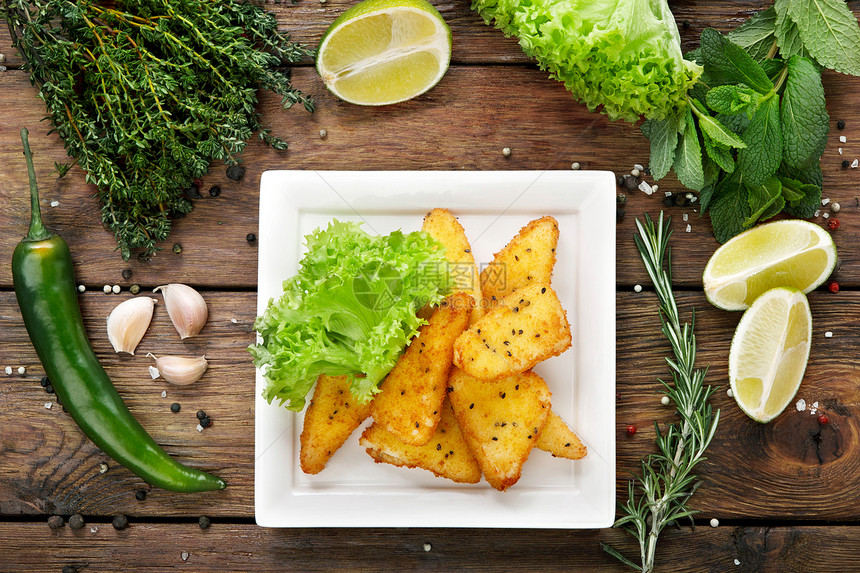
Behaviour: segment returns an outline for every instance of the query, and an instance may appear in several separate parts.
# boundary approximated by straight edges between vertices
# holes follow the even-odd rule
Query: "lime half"
[[[452,42],[451,31],[438,11],[425,0],[365,0],[349,9],[336,19],[322,37],[317,54],[317,69],[327,88],[341,99],[355,104],[380,106],[405,101],[425,92],[438,83],[449,67]]]
[[[704,291],[709,301],[717,307],[727,310],[743,310],[749,307],[759,295],[772,288],[783,286],[792,287],[807,293],[821,285],[832,273],[837,261],[837,251],[831,235],[820,226],[803,220],[783,220],[758,226],[736,236],[716,250],[706,266],[703,276]]]
[[[735,399],[742,410],[754,420],[764,423],[769,422],[783,411],[796,394],[805,372],[811,346],[812,320],[808,299],[801,291],[791,288],[775,288],[758,297],[741,318],[732,341],[729,359],[729,372],[731,388]]]

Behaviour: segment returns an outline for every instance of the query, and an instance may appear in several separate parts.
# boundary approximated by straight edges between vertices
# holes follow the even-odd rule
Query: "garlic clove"
[[[113,309],[107,319],[107,331],[109,340],[116,353],[124,352],[133,355],[136,348],[150,325],[153,314],[153,309],[157,299],[146,297],[135,297],[122,302]]]
[[[208,368],[208,363],[204,356],[197,358],[192,358],[176,356],[163,356],[159,357],[149,354],[156,362],[155,367],[150,366],[150,375],[154,379],[160,376],[168,382],[178,385],[188,385],[200,379]]]
[[[201,295],[193,288],[183,284],[173,283],[157,287],[152,292],[162,291],[166,308],[171,321],[182,339],[197,335],[203,327],[208,318],[208,309],[205,301]]]

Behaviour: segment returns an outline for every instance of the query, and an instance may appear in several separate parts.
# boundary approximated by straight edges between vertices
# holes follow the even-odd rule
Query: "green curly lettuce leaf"
[[[678,30],[673,16],[665,0],[472,0],[472,8],[480,12],[487,23],[492,22],[507,35],[517,37],[524,52],[535,59],[541,68],[550,72],[552,77],[563,82],[568,90],[592,111],[599,109],[611,118],[635,121],[642,117],[659,120],[665,119],[686,105],[686,95],[701,74],[701,66],[683,58]]]
[[[373,236],[363,231],[358,224],[335,221],[325,229],[318,229],[306,237],[307,252],[301,261],[298,274],[283,283],[284,293],[279,299],[271,299],[265,311],[254,323],[262,341],[248,348],[256,366],[262,369],[267,385],[262,395],[270,403],[277,398],[289,410],[300,411],[304,406],[306,396],[320,374],[349,375],[351,392],[359,402],[367,403],[378,390],[378,385],[392,368],[407,344],[425,322],[415,314],[423,306],[439,302],[450,289],[450,278],[442,245],[424,232],[403,233],[398,231],[382,236]]]

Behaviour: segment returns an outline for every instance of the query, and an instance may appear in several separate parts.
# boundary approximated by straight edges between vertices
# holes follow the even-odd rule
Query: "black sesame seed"
[[[171,412],[176,413],[178,413],[181,409],[181,405],[175,402],[171,404],[170,408]]]
[[[144,501],[146,498],[147,494],[146,490],[140,489],[135,492],[135,499],[139,501]]]
[[[541,292],[541,294],[544,294],[546,291],[546,287],[542,287]]]
[[[498,441],[498,437],[494,437],[496,436],[492,437],[493,442],[494,441]]]
[[[128,525],[128,520],[126,516],[122,514],[120,514],[113,518],[112,524],[115,529],[120,530],[125,529]]]
[[[230,165],[226,171],[226,175],[230,180],[235,181],[240,181],[244,176],[246,171],[244,167],[240,165]]]
[[[516,313],[519,311],[519,307],[514,307],[513,312]]]
[[[219,196],[221,192],[221,188],[217,185],[212,185],[214,186],[210,187],[209,192],[210,196],[215,197]]]
[[[439,451],[441,450],[441,444],[439,444],[441,443],[437,444],[436,450]]]
[[[523,330],[521,328],[518,332],[519,335],[522,335],[523,334]]]
[[[507,352],[507,356],[511,357],[512,355],[510,351],[508,350]]]
[[[84,526],[84,521],[83,517],[79,514],[73,514],[69,519],[68,523],[70,528],[75,530],[80,529]]]
[[[416,428],[420,428],[420,426],[419,422],[416,422],[415,425]]]
[[[198,520],[198,524],[201,529],[205,529],[209,527],[211,523],[211,520],[206,516],[201,516]]]
[[[500,398],[504,399],[506,397],[506,393],[505,392],[501,392],[500,394]]]
[[[469,409],[473,409],[474,407],[474,403],[472,403],[471,405],[470,403]]]
[[[53,515],[47,519],[47,523],[50,529],[55,530],[59,529],[64,526],[64,521],[62,517],[58,515]]]
[[[506,340],[503,343],[504,345],[509,346],[510,344],[510,342]]]

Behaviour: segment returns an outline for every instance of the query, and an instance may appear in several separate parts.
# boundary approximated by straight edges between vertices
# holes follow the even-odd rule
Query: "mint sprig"
[[[774,6],[757,14],[726,36],[711,28],[702,32],[700,47],[685,56],[704,67],[700,80],[688,94],[687,107],[662,121],[646,121],[641,128],[651,143],[651,171],[657,181],[673,169],[682,185],[699,192],[702,211],[710,213],[715,238],[721,242],[783,211],[795,217],[812,217],[823,195],[820,159],[827,142],[829,122],[821,73],[824,69],[860,76],[860,25],[843,0],[776,0]]]

